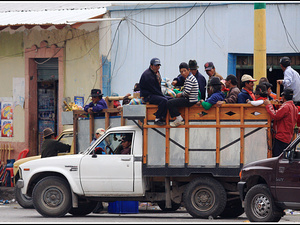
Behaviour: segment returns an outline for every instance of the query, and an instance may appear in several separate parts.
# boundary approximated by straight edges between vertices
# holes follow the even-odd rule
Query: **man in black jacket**
[[[70,145],[66,144],[63,143],[56,140],[55,141],[55,137],[54,133],[51,128],[47,128],[43,130],[44,141],[41,147],[41,158],[49,157],[53,156],[57,156],[58,152],[69,152],[71,147]]]
[[[161,64],[159,59],[157,58],[153,58],[150,62],[150,67],[146,70],[144,72],[141,76],[139,83],[140,87],[140,96],[143,97],[145,102],[150,102],[148,103],[158,105],[158,109],[156,113],[155,114],[156,118],[154,122],[154,124],[159,125],[165,125],[165,119],[167,111],[167,101],[172,97],[164,96],[161,90],[161,77],[159,71]]]

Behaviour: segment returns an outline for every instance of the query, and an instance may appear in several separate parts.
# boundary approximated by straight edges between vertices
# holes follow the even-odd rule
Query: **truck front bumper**
[[[21,178],[19,179],[18,180],[16,184],[16,187],[20,189],[24,187],[24,182]]]
[[[246,182],[241,181],[239,182],[238,182],[237,186],[242,203],[243,202],[245,197],[245,193],[244,190],[246,183]]]

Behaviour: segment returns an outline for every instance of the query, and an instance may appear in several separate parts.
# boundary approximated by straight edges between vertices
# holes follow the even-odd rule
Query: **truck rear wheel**
[[[15,189],[15,196],[16,200],[20,206],[26,209],[29,208],[34,208],[32,198],[26,195],[22,194],[21,189],[16,186]]]
[[[248,218],[251,222],[278,222],[281,218],[283,215],[283,210],[279,210],[275,205],[273,198],[268,188],[265,184],[260,184],[253,186],[247,193],[245,197],[245,212]]]
[[[227,197],[226,192],[223,186],[216,180],[212,178],[208,177],[201,177],[194,180],[188,184],[183,196],[184,204],[186,209],[188,213],[194,217],[203,218],[207,218],[211,217],[215,218],[221,214],[224,210],[226,205]]]
[[[67,182],[63,179],[59,177],[50,176],[44,178],[38,182],[35,186],[33,190],[33,204],[35,208],[39,213],[45,217],[61,217],[70,211],[72,205],[71,202],[71,193],[70,188]]]

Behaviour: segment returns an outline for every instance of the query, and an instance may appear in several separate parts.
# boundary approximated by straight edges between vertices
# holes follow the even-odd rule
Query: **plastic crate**
[[[113,202],[110,202],[108,206],[108,213],[126,214],[127,213],[131,214],[135,213],[139,213],[139,208],[138,210],[139,204],[139,202],[137,201],[117,201]]]

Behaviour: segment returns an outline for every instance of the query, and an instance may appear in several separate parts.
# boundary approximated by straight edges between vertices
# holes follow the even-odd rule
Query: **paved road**
[[[59,218],[47,218],[43,217],[34,209],[24,209],[16,203],[9,203],[11,204],[0,205],[1,223],[70,223],[86,223],[84,224],[93,223],[152,223],[173,223],[171,224],[180,223],[211,223],[209,222],[218,223],[249,223],[244,213],[239,217],[235,219],[214,219],[216,220],[200,219],[194,218],[187,213],[184,209],[180,209],[173,213],[163,213],[162,211],[152,207],[153,208],[149,207],[147,211],[146,209],[141,207],[138,214],[111,214],[104,212],[97,214],[92,213],[84,217],[74,217],[68,213],[65,217]],[[280,223],[289,223],[300,222],[300,212],[294,212],[293,216],[289,213],[281,219]]]

